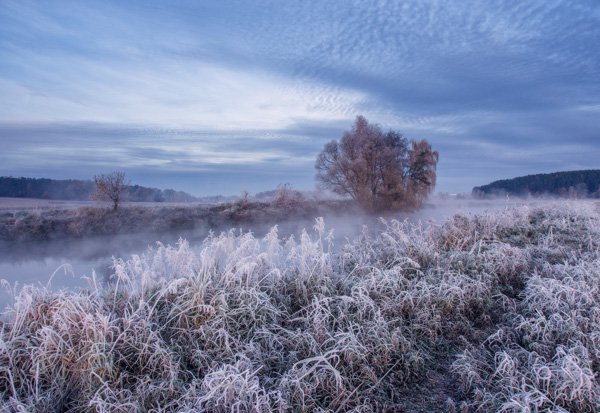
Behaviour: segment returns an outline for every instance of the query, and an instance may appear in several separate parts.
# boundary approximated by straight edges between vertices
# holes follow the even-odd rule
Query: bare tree
[[[363,116],[358,116],[351,130],[344,133],[339,143],[335,140],[326,144],[324,150],[318,155],[315,166],[317,171],[316,178],[322,188],[331,190],[335,193],[350,196],[366,209],[373,211],[379,211],[420,206],[435,186],[438,155],[425,140],[419,142],[413,141],[409,142],[399,133],[394,131],[384,132],[376,125],[370,124]]]
[[[105,175],[103,174],[94,176],[95,191],[91,196],[92,200],[112,202],[113,210],[117,210],[118,207],[126,194],[129,182],[126,178],[125,173],[121,171],[116,171]]]

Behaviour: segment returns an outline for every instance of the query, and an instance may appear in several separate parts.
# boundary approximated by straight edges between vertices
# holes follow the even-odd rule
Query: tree
[[[125,173],[121,171],[116,171],[105,175],[103,174],[94,176],[95,191],[91,196],[92,200],[112,202],[113,210],[117,210],[118,207],[126,194],[129,183],[126,179]]]
[[[409,153],[409,169],[408,173],[409,181],[409,193],[413,199],[413,203],[417,206],[421,205],[423,202],[433,190],[436,184],[436,168],[439,157],[438,151],[433,151],[430,145],[425,139],[418,142],[413,140],[411,143],[412,147]]]
[[[408,142],[400,133],[391,130],[384,133],[379,126],[370,123],[362,116],[358,116],[351,130],[344,133],[339,143],[334,140],[326,144],[322,152],[318,155],[315,166],[317,171],[316,178],[321,188],[330,190],[337,194],[350,196],[366,209],[372,211],[381,211],[420,206],[435,186],[438,155],[425,140]]]

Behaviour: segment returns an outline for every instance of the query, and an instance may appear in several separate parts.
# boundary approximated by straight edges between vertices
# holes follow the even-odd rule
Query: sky
[[[135,184],[183,190],[195,195],[254,193],[288,183],[298,189],[315,189],[314,160],[327,141],[340,138],[358,115],[412,139],[427,139],[439,154],[437,192],[470,192],[472,187],[496,180],[529,174],[600,167],[600,2],[596,0],[543,0],[271,1],[267,0],[239,1],[52,1],[0,0],[0,175],[89,180],[93,175],[122,169]]]

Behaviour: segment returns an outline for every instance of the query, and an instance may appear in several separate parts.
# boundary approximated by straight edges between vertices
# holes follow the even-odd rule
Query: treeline
[[[531,175],[504,180],[499,180],[486,185],[473,188],[473,195],[479,197],[500,196],[505,195],[528,196],[554,196],[576,198],[600,198],[600,170],[582,170],[578,171],[570,171]]]
[[[35,198],[55,200],[71,200],[75,201],[88,200],[95,189],[95,185],[93,181],[74,180],[56,180],[44,178],[4,177],[0,177],[0,197],[29,198]],[[137,185],[132,185],[127,187],[127,200],[134,202],[190,202],[198,200],[193,196],[181,191],[177,191],[170,189],[161,190],[161,189],[145,187]]]

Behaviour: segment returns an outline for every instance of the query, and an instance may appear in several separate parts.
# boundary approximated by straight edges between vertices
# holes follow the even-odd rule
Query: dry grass
[[[93,278],[88,293],[52,292],[35,287],[21,289],[0,333],[0,387],[4,411],[135,412],[271,412],[494,411],[545,412],[591,412],[600,410],[600,283],[600,223],[597,211],[587,203],[532,209],[522,208],[475,216],[458,216],[440,226],[387,221],[379,234],[364,233],[334,252],[332,234],[318,218],[313,228],[296,239],[279,239],[276,226],[262,239],[232,231],[210,236],[196,249],[183,240],[176,246],[160,246],[143,255],[115,261],[112,285],[101,289]],[[454,375],[432,387],[433,380],[451,366]],[[423,391],[438,395],[427,402]],[[452,385],[457,378],[463,389]]]
[[[64,239],[77,239],[109,235],[143,233],[161,233],[177,231],[188,231],[207,228],[229,228],[233,226],[266,225],[270,226],[283,221],[311,219],[315,216],[354,212],[356,208],[348,201],[308,200],[297,198],[294,192],[286,192],[270,202],[259,202],[241,201],[211,205],[195,205],[143,206],[131,205],[115,210],[104,208],[87,206],[76,208],[0,211],[0,243],[21,243],[50,241]]]

